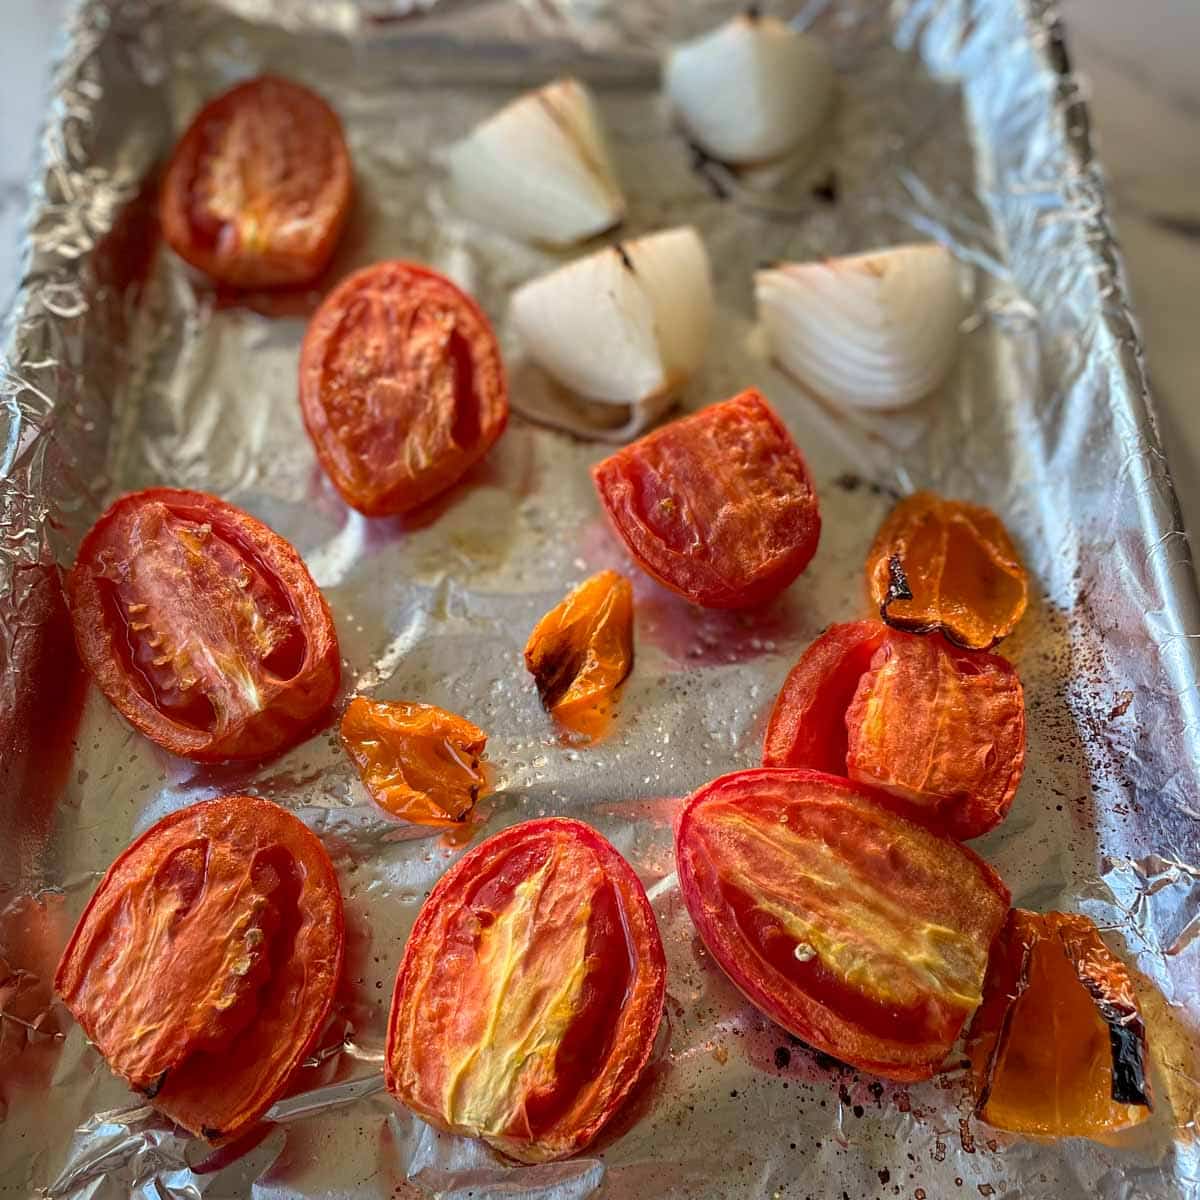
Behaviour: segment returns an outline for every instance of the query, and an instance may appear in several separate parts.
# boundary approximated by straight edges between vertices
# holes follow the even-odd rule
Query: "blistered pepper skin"
[[[602,732],[614,693],[631,671],[633,663],[633,595],[631,582],[613,570],[604,570],[580,584],[536,624],[524,651],[525,666],[534,679],[545,708],[565,727],[588,736]]]
[[[599,833],[575,820],[547,819],[522,823],[496,834],[460,860],[433,889],[416,920],[397,976],[388,1029],[384,1071],[388,1089],[401,1102],[439,1129],[483,1139],[512,1159],[535,1163],[568,1157],[587,1146],[626,1098],[649,1059],[662,1014],[665,986],[665,958],[652,910],[634,871]]]
[[[1151,1110],[1145,1028],[1130,973],[1103,943],[1094,924],[1082,915],[1013,909],[993,949],[982,1003],[973,1020],[967,1043],[980,1118],[998,1128],[1017,1133],[1047,1136],[1104,1137],[1147,1120]]]
[[[942,498],[930,492],[918,492],[900,501],[881,525],[866,561],[868,591],[883,620],[894,627],[916,633],[942,632],[951,640],[967,649],[987,649],[1011,632],[1025,611],[1028,598],[1028,576],[1009,534],[996,514],[982,506]]]
[[[485,776],[481,761],[488,735],[466,719],[435,706],[399,701],[376,701],[358,695],[349,702],[340,726],[341,740],[374,802],[391,815],[416,823],[437,828],[456,826],[467,818],[483,791]]]

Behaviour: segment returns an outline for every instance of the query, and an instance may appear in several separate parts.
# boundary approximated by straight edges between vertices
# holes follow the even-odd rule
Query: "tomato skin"
[[[789,673],[773,706],[764,741],[763,766],[801,766],[838,775],[846,772],[847,738],[845,715],[860,681],[886,634],[886,626],[873,620],[832,625],[813,641]]]
[[[112,864],[81,916],[57,967],[55,989],[114,1070],[176,1122],[216,1143],[232,1140],[253,1125],[279,1096],[314,1044],[329,1014],[342,969],[345,919],[336,874],[320,841],[298,819],[271,801],[234,795],[195,804],[167,816],[136,839]]]
[[[542,1162],[568,1157],[586,1147],[625,1100],[649,1060],[662,1015],[665,992],[665,956],[652,909],[634,870],[598,832],[576,820],[553,818],[518,823],[487,839],[453,866],[431,892],[414,923],[395,982],[384,1063],[387,1087],[398,1100],[441,1130],[478,1137],[519,1162]]]
[[[982,1003],[973,1020],[967,1042],[979,1117],[997,1128],[1033,1135],[1101,1137],[1145,1121],[1151,1112],[1146,1034],[1135,987],[1127,969],[1107,948],[1093,923],[1083,915],[1013,909],[992,951]]]
[[[299,393],[303,420],[322,466],[347,504],[370,517],[410,512],[453,486],[490,450],[505,428],[508,417],[507,384],[498,344],[488,319],[474,301],[447,278],[420,264],[392,260],[375,264],[350,275],[324,301],[308,325],[301,352]]]
[[[980,996],[989,949],[1009,909],[1009,891],[991,868],[969,850],[884,806],[879,797],[847,780],[804,769],[758,768],[726,775],[698,790],[688,801],[676,830],[676,861],[683,898],[699,934],[719,966],[752,1004],[795,1036],[845,1062],[886,1078],[913,1082],[935,1074]]]
[[[610,522],[640,567],[665,587],[704,607],[730,610],[767,604],[797,578],[816,552],[820,529],[819,506],[807,464],[780,418],[757,391],[751,389],[667,425],[626,446],[592,468],[593,480]]]
[[[941,632],[950,640],[967,649],[988,649],[1012,631],[1027,607],[1028,574],[1007,531],[997,514],[982,506],[946,499],[929,492],[917,492],[899,501],[881,525],[866,561],[867,588],[884,621],[893,627],[916,633]]]
[[[832,626],[809,646],[785,681],[774,706],[764,742],[764,767],[804,767],[848,777],[867,787],[889,793],[911,817],[959,840],[975,838],[997,826],[1009,812],[1023,773],[1026,747],[1026,725],[1023,689],[1012,664],[998,655],[962,650],[937,634],[919,636],[892,629],[875,620]]]
[[[1026,747],[1025,710],[1022,685],[1012,665],[998,655],[962,650],[938,635],[918,636],[889,629],[844,714],[849,744],[844,768],[850,779],[891,793],[909,805],[913,815],[961,840],[977,837],[998,825],[1009,812],[1023,772]]]
[[[227,502],[205,493],[156,487],[119,498],[95,523],[84,539],[65,583],[80,659],[106,698],[135,728],[168,751],[199,762],[260,759],[295,745],[320,725],[328,713],[340,681],[338,645],[329,609],[295,549],[269,527]],[[177,650],[169,662],[157,662],[159,651]],[[286,659],[272,671],[272,654]]]
[[[178,255],[216,281],[238,288],[293,287],[314,281],[329,262],[349,214],[354,180],[340,120],[320,96],[287,79],[266,75],[242,83],[206,103],[177,144],[166,171],[159,203],[160,220],[166,241]]]

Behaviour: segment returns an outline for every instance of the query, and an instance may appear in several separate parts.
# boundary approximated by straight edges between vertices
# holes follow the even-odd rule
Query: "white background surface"
[[[1189,531],[1200,528],[1200,252],[1200,0],[1061,0],[1072,59],[1088,83],[1094,130],[1108,176],[1118,230],[1147,347],[1147,357],[1164,440]],[[0,0],[0,303],[2,313],[16,285],[18,241],[37,134],[46,112],[47,69],[67,0]]]

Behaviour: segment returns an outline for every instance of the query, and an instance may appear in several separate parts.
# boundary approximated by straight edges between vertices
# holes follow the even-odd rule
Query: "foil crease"
[[[0,1025],[0,1191],[62,1198],[284,1196],[760,1197],[1013,1195],[1067,1199],[1199,1196],[1200,893],[1195,578],[1151,408],[1141,349],[1080,93],[1049,0],[853,0],[767,5],[828,41],[840,73],[839,105],[818,160],[778,192],[754,193],[692,154],[672,128],[657,89],[662,46],[714,24],[735,6],[715,0],[440,0],[80,0],[69,25],[33,192],[23,284],[5,331],[0,377]],[[367,521],[346,509],[320,473],[301,427],[295,393],[297,346],[316,294],[288,312],[218,294],[161,247],[152,212],[158,168],[201,99],[261,69],[287,73],[318,89],[343,115],[358,176],[358,207],[329,279],[382,256],[422,258],[473,291],[496,323],[514,368],[514,406],[529,405],[504,309],[511,288],[558,259],[466,221],[446,203],[437,152],[514,92],[569,70],[596,88],[631,204],[625,233],[693,222],[714,257],[720,315],[708,361],[683,398],[688,409],[759,385],[783,414],[813,466],[826,525],[808,572],[767,612],[737,615],[692,610],[633,570],[601,520],[585,469],[606,451],[519,417],[469,481],[416,519]],[[920,485],[989,505],[1002,513],[1037,581],[1033,607],[1003,650],[1019,667],[1029,704],[1030,762],[1009,819],[974,846],[1001,871],[1021,906],[1085,911],[1137,974],[1153,1053],[1154,1118],[1108,1144],[1012,1138],[974,1119],[960,1068],[924,1085],[895,1086],[846,1069],[796,1043],[749,1008],[707,959],[680,902],[670,848],[677,799],[718,773],[755,764],[770,701],[798,653],[825,624],[865,613],[861,560],[892,495]],[[344,691],[444,704],[486,728],[497,783],[480,836],[525,817],[569,813],[597,825],[635,865],[653,900],[669,956],[667,1020],[648,1079],[597,1147],[568,1163],[513,1168],[478,1145],[433,1132],[389,1099],[380,1072],[387,1003],[406,934],[424,895],[459,850],[378,813],[329,732],[258,768],[202,768],[169,757],[127,728],[80,675],[58,584],[83,532],[114,494],[156,482],[209,489],[256,513],[300,548],[333,608],[345,659]],[[181,804],[237,789],[267,796],[297,812],[323,838],[339,868],[349,926],[347,982],[306,1081],[249,1143],[215,1152],[145,1107],[112,1077],[49,990],[56,956],[101,873],[136,833]],[[940,394],[910,413],[851,422],[824,409],[769,365],[753,326],[750,272],[760,261],[856,251],[918,236],[945,240],[969,269],[973,301],[955,374]],[[611,564],[636,578],[638,659],[611,736],[589,749],[560,743],[519,660],[533,621],[585,574]]]

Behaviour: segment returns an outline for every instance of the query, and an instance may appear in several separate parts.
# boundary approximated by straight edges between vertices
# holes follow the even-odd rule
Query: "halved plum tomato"
[[[473,300],[443,276],[419,264],[389,260],[349,275],[323,302],[308,326],[301,353],[299,390],[303,418],[322,466],[346,502],[369,517],[409,512],[451,487],[492,448],[508,419],[507,386],[498,344],[487,318]]]
[[[845,714],[862,678],[888,631],[881,622],[869,620],[833,625],[814,640],[789,673],[776,700],[765,735],[763,766],[801,766],[837,775],[845,775],[848,746]]]
[[[247,796],[230,796],[198,803],[167,816],[141,835],[113,863],[84,911],[58,965],[54,986],[112,1070],[180,1125],[214,1142],[230,1141],[253,1125],[280,1095],[309,1052],[329,1014],[341,972],[344,937],[343,907],[335,871],[319,839],[293,815],[271,802]]]
[[[210,101],[193,120],[175,148],[165,174],[159,207],[163,235],[178,255],[217,281],[238,288],[294,286],[313,281],[329,262],[348,215],[352,196],[352,169],[340,122],[328,105],[309,89],[281,77],[262,76],[241,84]]]
[[[728,609],[765,605],[796,579],[816,552],[820,529],[818,502],[805,460],[784,425],[759,392],[752,389],[673,422],[618,451],[592,468],[594,482],[610,521],[640,567],[660,583],[702,607]]]
[[[997,655],[960,650],[939,635],[917,636],[886,628],[880,622],[865,621],[832,627],[809,647],[785,682],[771,716],[764,747],[764,766],[805,766],[843,775],[899,798],[915,818],[960,840],[979,836],[997,825],[1009,811],[1023,772],[1025,753],[1025,716],[1022,686],[1012,665]]]
[[[855,1067],[892,1079],[912,1082],[935,1074],[980,997],[989,950],[1009,907],[1009,891],[991,868],[966,848],[888,809],[875,795],[847,780],[804,769],[759,768],[726,775],[700,789],[687,802],[676,831],[676,860],[683,899],[699,934],[719,966],[755,1006],[796,1037]]]
[[[523,652],[527,669],[533,676],[545,708],[568,729],[587,735],[601,732],[613,693],[631,671],[633,659],[633,599],[631,582],[613,570],[603,570],[579,585],[537,623]]]
[[[1010,633],[1026,609],[1029,577],[1002,522],[989,508],[943,498],[929,492],[919,492],[899,502],[880,527],[866,563],[868,588],[883,620],[894,627],[921,633],[940,631],[955,642],[969,649],[986,649]]]
[[[432,705],[394,701],[373,701],[359,695],[351,700],[341,722],[340,737],[373,800],[385,811],[414,823],[442,828],[462,823],[478,800],[485,779],[480,760],[488,735],[464,718]]]
[[[1151,1111],[1145,1030],[1133,983],[1124,965],[1107,949],[1092,921],[1080,915],[1055,912],[1040,914],[1014,908],[992,950],[983,999],[968,1035],[968,1051],[977,1092],[977,1115],[995,1127],[1015,1132],[1055,1136],[1100,1137],[1145,1121]]]
[[[327,714],[341,678],[337,641],[329,609],[296,551],[268,527],[235,506],[205,493],[156,487],[124,496],[109,508],[86,535],[66,585],[80,658],[105,696],[131,724],[166,750],[197,761],[258,759],[292,746],[310,733]]]
[[[665,957],[653,912],[634,870],[598,832],[578,821],[552,818],[525,822],[501,831],[462,858],[436,885],[418,915],[397,974],[387,1036],[385,1067],[386,1085],[396,1098],[439,1129],[483,1139],[513,1159],[534,1163],[568,1157],[588,1145],[629,1094],[650,1056],[664,1007]]]

